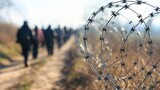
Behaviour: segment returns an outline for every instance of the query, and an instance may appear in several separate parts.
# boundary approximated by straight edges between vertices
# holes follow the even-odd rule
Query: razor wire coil
[[[90,67],[95,73],[95,76],[96,74],[98,80],[101,81],[104,86],[107,86],[106,89],[125,90],[131,88],[136,90],[143,89],[141,90],[146,90],[159,89],[160,87],[159,83],[160,81],[159,77],[160,73],[159,68],[160,57],[158,56],[160,53],[160,49],[154,46],[153,38],[151,27],[148,23],[151,19],[155,18],[156,16],[160,14],[160,8],[156,6],[150,4],[146,2],[141,1],[137,0],[139,1],[124,1],[126,2],[119,1],[115,2],[111,2],[106,5],[102,6],[96,11],[94,11],[87,21],[87,22],[82,29],[83,34],[81,40],[84,50],[84,56]],[[140,13],[132,8],[132,6],[142,6],[140,5],[145,5],[153,10],[149,12],[147,16],[144,16],[143,13]],[[106,9],[110,9],[109,14],[110,12],[109,18],[108,16],[107,20],[100,16],[100,18],[96,18],[99,14],[105,12]],[[125,25],[127,24],[130,28],[128,29],[124,28],[116,19],[117,17],[122,18],[126,21]],[[129,18],[123,13],[127,10],[133,13],[136,19],[137,20],[131,20],[131,17]],[[122,85],[122,82],[125,83],[126,85]],[[127,84],[131,84],[133,85],[128,86]]]

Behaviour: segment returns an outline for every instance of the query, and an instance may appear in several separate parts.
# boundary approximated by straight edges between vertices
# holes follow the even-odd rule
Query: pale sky
[[[120,1],[118,0],[11,0],[13,3],[14,9],[13,7],[9,13],[10,18],[12,22],[18,25],[20,25],[22,24],[24,20],[28,20],[29,23],[31,27],[34,27],[34,25],[38,25],[40,27],[45,26],[43,27],[47,27],[49,23],[50,24],[54,27],[58,26],[59,23],[62,26],[66,25],[70,27],[78,27],[86,22],[87,18],[91,15],[92,12],[96,10],[103,5],[105,5],[111,1]],[[159,0],[142,0],[156,5],[160,5],[160,4]]]
[[[65,25],[70,26],[77,27],[83,24],[84,24],[84,19],[88,18],[91,15],[85,15],[89,13],[88,12],[91,14],[95,9],[92,10],[92,7],[97,7],[97,10],[100,6],[98,5],[102,5],[102,1],[104,0],[94,0],[94,3],[93,0],[11,0],[14,2],[14,6],[16,6],[16,13],[15,11],[9,12],[11,13],[11,17],[12,21],[19,25],[21,25],[25,19],[29,21],[29,22],[32,27],[35,25],[42,26],[42,25],[46,27],[49,24],[53,25],[53,27],[58,25],[59,24],[63,26]]]

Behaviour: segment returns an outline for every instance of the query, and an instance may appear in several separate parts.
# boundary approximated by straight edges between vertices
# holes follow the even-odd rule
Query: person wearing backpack
[[[18,30],[17,35],[17,43],[19,43],[21,47],[22,51],[22,54],[24,58],[24,63],[25,67],[28,67],[28,63],[26,62],[28,62],[28,58],[31,45],[32,41],[32,33],[28,25],[28,22],[26,21],[24,21],[24,23],[20,29]]]

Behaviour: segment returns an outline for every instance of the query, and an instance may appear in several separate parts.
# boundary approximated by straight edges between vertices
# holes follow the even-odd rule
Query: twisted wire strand
[[[123,5],[121,5],[122,2],[120,1],[116,1],[118,2],[111,2],[108,4],[104,6],[102,6],[96,11],[92,13],[92,14],[87,21],[87,23],[84,28],[83,44],[85,49],[84,55],[91,69],[96,73],[97,77],[100,80],[102,80],[102,82],[105,86],[108,81],[115,89],[119,90],[123,87],[120,85],[120,81],[118,84],[118,80],[122,79],[127,81],[131,81],[136,84],[134,87],[137,90],[143,85],[148,78],[153,78],[152,75],[153,70],[155,70],[159,75],[159,71],[157,67],[160,60],[159,59],[156,63],[153,59],[153,48],[158,48],[153,46],[152,38],[150,33],[151,31],[149,27],[146,22],[147,20],[148,19],[149,19],[160,13],[159,11],[160,11],[159,7],[155,7],[155,6],[150,4],[146,2],[138,1],[127,1],[127,4]],[[92,58],[95,55],[88,54],[90,53],[88,50],[88,45],[87,40],[88,36],[87,34],[90,29],[91,24],[95,21],[94,19],[99,13],[104,12],[105,9],[107,8],[111,8],[114,7],[122,7],[116,11],[111,11],[111,16],[108,21],[107,19],[105,25],[101,31],[100,40],[99,39],[100,45],[100,49],[99,58],[102,64],[103,63],[109,62],[109,59],[103,60],[103,51],[105,44],[104,40],[105,38],[106,32],[108,29],[110,25],[120,27],[115,21],[111,21],[114,19],[119,16],[120,16],[126,19],[132,27],[128,34],[123,33],[128,31],[126,31],[126,30],[122,32],[118,27],[118,29],[120,33],[121,33],[120,38],[123,39],[121,48],[119,53],[120,59],[115,61],[109,65],[102,69],[98,68]],[[135,33],[136,33],[139,41],[138,54],[134,53],[134,57],[135,55],[136,57],[133,62],[134,62],[130,68],[127,67],[125,63],[126,61],[124,55],[127,55],[129,52],[128,47],[129,49],[129,38]],[[151,12],[147,17],[143,18],[143,16],[133,9],[132,10],[131,6],[138,5],[143,5],[141,4],[151,7],[155,10],[155,12]],[[123,10],[129,10],[133,12],[136,15],[139,20],[135,26],[132,23],[133,21],[125,17],[125,16],[119,13]],[[110,69],[109,68],[116,65],[117,65],[117,66],[115,70],[113,71],[117,71],[119,66],[121,67],[121,72],[125,73],[125,76],[123,75],[117,79],[114,78],[116,77],[112,74],[108,74],[106,75],[104,74],[105,70],[109,73]],[[141,65],[142,67],[138,70],[133,73],[132,74],[132,70],[141,62],[141,63],[145,62],[141,59],[142,57],[142,55],[144,55],[148,56],[148,59],[145,64]],[[143,39],[142,39],[140,33],[139,35],[139,30],[135,29],[142,24],[144,24],[145,28],[144,32],[145,31]],[[145,78],[139,81],[136,81],[135,77],[136,77],[141,73],[143,73]],[[141,50],[146,47],[149,51],[147,55],[145,52]],[[146,42],[148,42],[146,45],[148,45],[148,47],[145,46],[145,41]],[[150,71],[149,69],[152,65],[152,69]],[[144,74],[146,71],[146,70],[149,71],[145,74]],[[103,79],[107,79],[108,80],[104,80],[103,82]],[[147,37],[145,36],[146,34],[147,36]],[[122,64],[120,65],[117,64]],[[151,62],[151,66],[150,64]]]

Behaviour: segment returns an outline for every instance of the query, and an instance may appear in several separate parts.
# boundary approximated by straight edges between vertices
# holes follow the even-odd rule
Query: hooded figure
[[[55,29],[56,36],[56,40],[58,48],[61,48],[62,44],[62,32],[60,26],[57,26],[59,27]]]
[[[50,24],[46,30],[44,30],[44,36],[47,49],[48,53],[48,55],[52,55],[53,54],[54,40],[54,36],[53,29],[52,31]]]
[[[30,49],[32,41],[32,34],[30,29],[28,25],[28,22],[26,21],[24,21],[24,23],[22,27],[18,30],[17,35],[17,42],[21,45],[22,53],[22,54],[24,58],[24,64],[26,68],[28,66],[28,62],[27,64]]]
[[[34,35],[33,33],[33,41],[32,39],[33,47],[33,51],[32,55],[34,59],[36,59],[38,55],[38,27],[36,25],[33,31]]]

